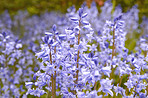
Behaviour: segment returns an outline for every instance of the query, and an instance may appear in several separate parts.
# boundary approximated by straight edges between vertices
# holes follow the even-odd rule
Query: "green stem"
[[[120,87],[123,77],[122,75],[119,83],[119,85]]]
[[[74,77],[76,77],[75,84],[79,83],[78,82],[78,77],[79,69],[78,71],[79,66],[78,61],[79,63],[79,57],[80,51],[78,49],[77,56],[77,64],[76,68],[77,68],[76,72],[76,76]],[[80,43],[80,31],[79,29],[78,39],[78,47]],[[79,27],[80,29],[81,23],[80,24],[81,20],[81,18],[79,21]],[[76,95],[76,90],[75,93]],[[77,98],[77,95],[76,96]]]
[[[115,29],[113,29],[113,40],[112,53],[112,60],[115,55]]]
[[[97,90],[97,80],[94,85],[94,90],[98,91]]]
[[[53,75],[52,73],[51,79],[52,89],[52,98],[56,98],[56,70]],[[52,64],[53,63],[52,60],[51,48],[49,44],[50,52],[49,54],[50,58],[50,63]],[[50,90],[47,95],[47,98],[50,98]],[[56,53],[56,46],[54,49],[54,53]],[[56,66],[55,67],[56,69]],[[50,87],[50,84],[49,85]]]
[[[136,89],[138,85],[138,82],[140,81],[138,81],[135,87],[135,91],[134,98],[135,98],[135,97],[137,93],[136,94]]]
[[[80,53],[78,49],[77,56],[77,65],[76,78],[76,83],[75,81],[76,85],[78,81],[78,77],[79,69],[78,71],[79,66],[78,61],[79,63],[79,53]],[[80,43],[80,31],[79,29],[78,39],[78,46]],[[81,26],[80,21],[82,20],[79,20],[79,27],[80,29],[80,24]]]

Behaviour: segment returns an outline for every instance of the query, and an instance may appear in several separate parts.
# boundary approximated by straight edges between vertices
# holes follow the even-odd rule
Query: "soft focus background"
[[[39,15],[45,12],[46,11],[59,11],[63,13],[65,13],[67,12],[67,8],[71,7],[73,4],[78,9],[83,2],[86,1],[88,6],[90,6],[90,5],[93,0],[0,0],[0,13],[2,13],[6,10],[8,10],[8,11],[11,15],[15,15],[19,10],[26,10],[28,11],[30,15],[38,14]],[[139,16],[141,19],[143,15],[148,16],[148,0],[111,0],[111,1],[114,5],[115,6],[120,5],[122,8],[123,12],[127,11],[128,10],[134,5],[138,5],[138,9],[140,10],[139,15]],[[96,3],[97,1],[98,10],[102,5],[103,7],[103,5],[106,0],[95,0]]]

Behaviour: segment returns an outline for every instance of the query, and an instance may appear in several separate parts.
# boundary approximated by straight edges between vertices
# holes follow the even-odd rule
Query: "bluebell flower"
[[[125,96],[125,91],[121,86],[120,88],[118,83],[117,86],[114,86],[114,89],[116,93],[116,97],[118,94],[122,94],[120,95]]]
[[[101,79],[100,83],[101,85],[101,86],[98,91],[100,91],[98,92],[102,91],[107,94],[106,95],[107,97],[108,93],[112,96],[113,96],[113,92],[111,91],[112,87],[113,87],[111,83],[112,83],[112,80],[110,80],[107,78],[105,79]]]

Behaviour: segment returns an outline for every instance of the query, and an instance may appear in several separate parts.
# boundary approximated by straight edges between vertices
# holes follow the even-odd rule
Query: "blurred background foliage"
[[[15,15],[18,11],[19,10],[26,10],[31,14],[29,15],[33,15],[35,14],[39,15],[45,12],[46,11],[58,11],[64,13],[66,13],[68,8],[73,5],[78,9],[84,1],[86,1],[87,6],[91,7],[90,6],[90,5],[93,0],[4,0],[0,0],[0,13],[3,13],[7,9],[11,16]],[[118,5],[120,5],[122,8],[123,12],[125,12],[130,9],[130,8],[136,4],[136,6],[137,4],[140,11],[139,14],[140,20],[142,20],[142,16],[147,16],[148,18],[148,0],[111,0],[111,3],[112,1],[114,7]],[[94,0],[97,3],[98,9],[103,5],[106,0]]]

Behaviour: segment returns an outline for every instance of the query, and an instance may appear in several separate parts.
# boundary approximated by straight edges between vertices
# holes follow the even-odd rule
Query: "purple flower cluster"
[[[82,98],[97,98],[105,96],[118,96],[119,94],[124,97],[135,97],[139,96],[142,97],[146,97],[147,75],[146,73],[142,74],[147,68],[147,63],[144,56],[140,53],[129,53],[127,48],[125,46],[126,36],[127,32],[125,15],[128,13],[122,13],[116,9],[113,16],[119,16],[112,19],[108,18],[104,24],[103,29],[101,27],[100,32],[98,37],[94,32],[98,31],[92,28],[93,27],[90,22],[94,23],[93,19],[90,18],[88,13],[95,13],[92,9],[96,9],[93,4],[91,10],[83,6],[76,13],[74,8],[68,9],[69,13],[66,16],[70,18],[67,21],[67,27],[63,32],[56,31],[56,27],[54,24],[52,28],[53,33],[45,32],[46,36],[42,39],[45,44],[42,45],[42,51],[36,54],[37,58],[42,58],[42,62],[43,66],[41,66],[39,71],[34,75],[38,76],[36,83],[30,83],[30,85],[25,84],[29,88],[27,94],[31,94],[36,96],[40,96],[44,86],[47,90],[44,89],[44,93],[48,95],[52,91],[52,97],[54,98],[53,89],[56,89],[55,92],[57,96],[61,96],[64,98],[73,98],[77,97]],[[56,87],[50,86],[54,83],[52,78],[56,79]],[[32,88],[33,85],[35,85],[37,90],[41,90],[37,93]],[[120,81],[116,81],[114,77],[118,77]],[[97,13],[93,16],[93,17],[97,17]],[[128,95],[127,93],[131,93],[133,95]],[[94,18],[98,21],[101,21],[98,19]],[[96,41],[97,43],[92,42]],[[124,77],[124,81],[122,81]]]
[[[0,87],[0,98],[18,98],[20,97],[25,98],[34,96],[52,98],[60,97],[65,98],[102,98],[106,96],[114,97],[133,98],[148,98],[148,52],[147,54],[148,46],[148,34],[147,36],[148,19],[144,16],[143,21],[140,25],[139,22],[137,6],[132,7],[127,13],[123,13],[121,8],[117,6],[114,11],[111,1],[107,1],[101,9],[100,14],[97,10],[96,4],[93,2],[90,8],[89,8],[83,4],[77,12],[74,6],[68,9],[68,13],[64,15],[52,12],[50,13],[46,13],[40,16],[33,16],[28,18],[29,14],[26,12],[19,12],[12,20],[6,10],[1,16],[0,23]],[[140,35],[135,38],[135,46],[131,48],[129,44],[135,35]]]

